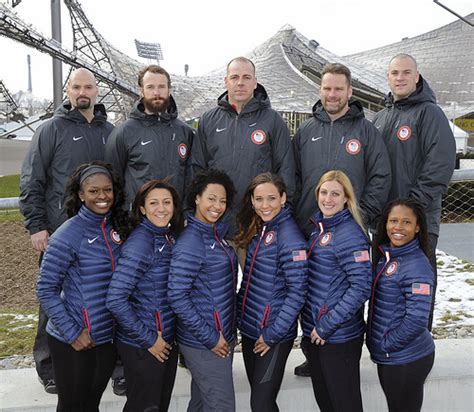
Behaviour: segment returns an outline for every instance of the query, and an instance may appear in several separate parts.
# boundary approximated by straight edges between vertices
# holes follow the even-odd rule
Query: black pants
[[[437,271],[436,252],[436,248],[438,240],[438,236],[429,232],[430,255],[429,259],[433,269],[434,275],[433,291],[432,296],[432,300],[429,318],[428,325],[428,330],[431,331],[432,329],[435,301],[435,297],[437,286]]]
[[[432,368],[434,362],[435,352],[414,362],[401,365],[386,365],[378,364],[377,369],[380,383],[385,394],[387,401],[389,412],[420,412],[423,401],[423,387],[425,380]]]
[[[177,345],[173,345],[171,353],[167,361],[162,363],[155,358],[148,350],[135,348],[131,346],[117,341],[117,349],[123,363],[126,382],[126,388],[127,401],[123,410],[125,412],[153,411],[166,412],[169,406],[176,375],[178,355],[178,350]]]
[[[363,410],[360,388],[360,362],[363,338],[355,339],[344,343],[336,344],[327,343],[323,345],[312,344],[310,338],[304,337],[302,342],[308,355],[308,359],[310,367],[313,390],[318,406],[322,412],[358,412]]]
[[[251,388],[251,397],[250,402],[252,411],[259,412],[274,412],[279,411],[276,401],[283,377],[286,362],[293,345],[293,341],[283,342],[272,347],[263,357],[252,352],[256,341],[242,336],[242,351],[246,372]]]
[[[83,351],[77,351],[73,349],[71,345],[61,342],[48,334],[48,343],[50,348],[58,393],[58,399],[57,412],[98,412],[101,398],[110,377],[115,364],[116,354],[115,346],[111,343],[102,345]]]

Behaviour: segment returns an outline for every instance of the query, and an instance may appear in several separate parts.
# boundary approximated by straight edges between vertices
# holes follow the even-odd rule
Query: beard
[[[85,110],[90,108],[91,106],[91,99],[87,97],[78,97],[80,98],[76,99],[76,106],[74,106],[78,109]]]
[[[148,112],[156,114],[164,112],[166,112],[167,109],[169,104],[169,97],[165,98],[155,99],[147,98],[143,97],[143,103],[145,108]]]
[[[342,100],[342,99],[336,102],[333,102],[329,105],[327,101],[323,101],[323,106],[325,110],[328,114],[335,115],[341,113],[345,108],[348,102],[348,100]]]

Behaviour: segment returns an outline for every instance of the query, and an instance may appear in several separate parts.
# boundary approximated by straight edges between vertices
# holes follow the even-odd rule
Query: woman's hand
[[[225,339],[222,333],[221,331],[220,334],[219,340],[215,347],[210,350],[218,356],[224,358],[230,355],[230,346]]]
[[[265,342],[262,335],[261,335],[255,343],[253,351],[256,354],[260,353],[260,356],[264,356],[271,348]]]
[[[162,334],[160,331],[156,340],[153,346],[149,348],[148,349],[149,352],[161,362],[165,362],[168,358],[172,349],[171,345],[170,345],[162,338]]]
[[[311,333],[311,343],[318,345],[322,345],[321,346],[325,344],[325,340],[322,339],[318,334],[315,328],[314,327]]]
[[[89,333],[87,329],[83,329],[81,333],[78,337],[71,345],[75,351],[81,351],[89,349],[95,347],[95,344],[91,338]]]

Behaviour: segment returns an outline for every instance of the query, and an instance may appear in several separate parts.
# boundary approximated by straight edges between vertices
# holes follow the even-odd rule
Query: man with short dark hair
[[[65,188],[68,179],[79,165],[96,160],[103,160],[105,143],[113,127],[106,119],[105,107],[101,104],[96,104],[98,90],[94,76],[88,69],[80,68],[72,72],[68,82],[66,91],[68,99],[56,110],[53,118],[43,123],[36,131],[22,165],[20,185],[20,210],[25,218],[25,226],[30,232],[33,248],[41,253],[40,260],[48,244],[49,237],[67,218],[64,210]],[[45,329],[48,319],[40,306],[38,327],[33,352],[37,373],[47,393],[57,393]]]
[[[146,182],[153,179],[163,179],[169,177],[170,181],[177,190],[179,194],[183,199],[186,182],[189,177],[188,164],[189,155],[193,142],[194,133],[191,127],[178,119],[178,112],[176,104],[171,93],[171,85],[170,76],[166,70],[156,65],[150,65],[141,70],[138,75],[138,84],[140,88],[141,97],[135,104],[130,114],[130,118],[115,129],[107,142],[105,158],[114,166],[115,171],[123,177],[126,194],[126,207],[130,209],[137,191]]]
[[[295,215],[301,229],[309,236],[311,228],[308,220],[317,207],[314,190],[321,176],[327,171],[338,169],[344,171],[350,179],[363,214],[366,227],[372,227],[380,214],[390,189],[390,167],[388,155],[380,135],[376,129],[364,116],[362,105],[357,101],[352,101],[351,73],[347,67],[336,62],[325,66],[322,72],[320,92],[320,99],[313,107],[313,116],[300,126],[293,140],[296,163],[296,177],[299,200],[296,207]]]
[[[439,232],[442,196],[447,188],[455,166],[456,147],[452,130],[445,115],[437,104],[434,93],[428,84],[419,73],[416,61],[410,54],[398,54],[390,60],[387,76],[390,91],[386,97],[386,108],[375,115],[374,123],[381,133],[387,147],[392,167],[392,179],[389,200],[400,198],[413,198],[422,204],[426,212],[431,250],[431,262],[435,275],[431,314],[428,327],[432,326],[437,274],[436,261],[436,248]]]
[[[271,106],[266,90],[258,83],[253,62],[245,57],[238,57],[229,61],[224,81],[227,91],[219,97],[217,107],[205,113],[200,120],[195,144],[191,156],[194,174],[208,167],[212,167],[224,170],[232,179],[237,191],[233,204],[225,219],[231,225],[230,235],[236,235],[235,213],[239,207],[245,191],[252,178],[263,172],[270,172],[280,175],[287,185],[288,198],[292,199],[294,192],[294,161],[288,129],[283,119]]]

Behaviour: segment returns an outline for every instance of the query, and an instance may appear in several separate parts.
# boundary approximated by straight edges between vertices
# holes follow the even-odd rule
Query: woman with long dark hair
[[[235,398],[232,373],[233,351],[236,339],[235,316],[235,295],[238,267],[235,253],[225,240],[228,227],[221,219],[232,201],[235,191],[231,180],[226,173],[215,169],[209,169],[198,174],[190,184],[187,195],[187,207],[195,211],[187,216],[187,225],[173,249],[168,286],[168,296],[169,302],[178,319],[177,328],[177,339],[186,364],[192,375],[191,396],[188,411],[235,411]]]
[[[384,209],[378,227],[374,245],[374,256],[373,260],[374,276],[369,312],[367,344],[370,351],[372,360],[376,363],[380,383],[385,394],[390,412],[417,412],[421,410],[423,399],[423,385],[434,363],[435,347],[433,339],[428,329],[428,323],[433,295],[434,274],[430,261],[430,248],[425,214],[422,206],[413,199],[391,201]]]
[[[128,220],[123,208],[123,192],[118,178],[107,163],[96,161],[81,166],[74,172],[66,188],[66,212],[69,218],[51,237],[40,268],[40,275],[37,285],[37,295],[49,319],[46,329],[58,391],[57,411],[98,411],[99,403],[115,364],[116,354],[113,343],[114,319],[106,307],[106,295],[123,240],[128,232]]]
[[[319,210],[312,215],[311,222],[314,226],[310,237],[308,255],[309,275],[307,299],[302,313],[303,343],[307,352],[313,387],[315,397],[321,411],[352,412],[362,411],[362,401],[360,389],[360,362],[365,326],[363,316],[364,304],[370,296],[371,274],[371,266],[369,252],[369,243],[352,185],[348,177],[342,171],[335,170],[324,173],[316,187],[315,194]]]
[[[281,384],[287,359],[297,333],[297,318],[305,300],[307,281],[307,267],[306,242],[285,204],[286,200],[286,187],[282,177],[269,173],[262,173],[253,178],[244,195],[241,209],[238,214],[239,232],[235,241],[238,247],[247,248],[246,261],[242,283],[238,295],[238,323],[242,338],[242,350],[247,375],[251,388],[250,402],[252,410],[257,412],[278,411],[276,400]]]
[[[167,294],[169,269],[172,250],[176,237],[184,228],[179,196],[175,188],[165,180],[151,180],[143,185],[136,194],[132,210],[132,217],[135,228],[122,248],[120,258],[112,278],[107,299],[107,306],[118,322],[118,327],[116,339],[118,351],[124,366],[127,401],[123,411],[159,410],[164,412],[168,410],[176,374],[178,350],[175,340],[175,316],[168,303]]]

